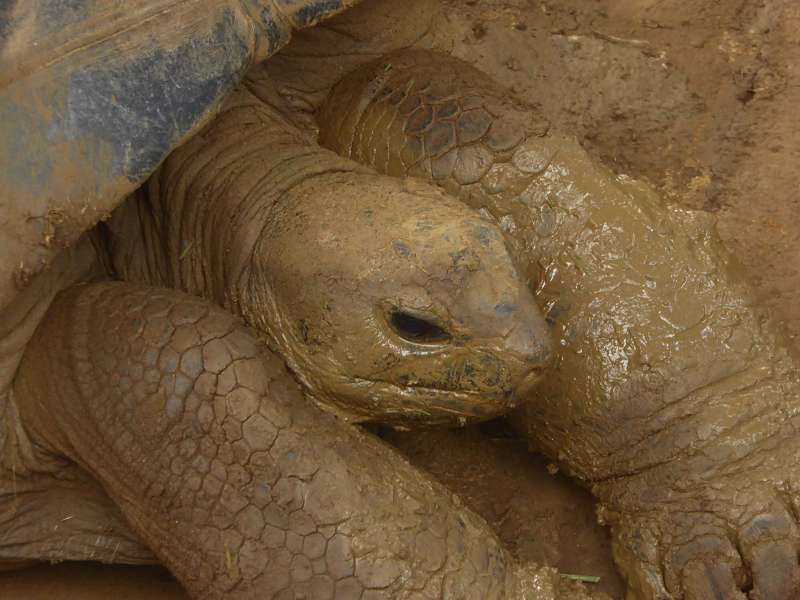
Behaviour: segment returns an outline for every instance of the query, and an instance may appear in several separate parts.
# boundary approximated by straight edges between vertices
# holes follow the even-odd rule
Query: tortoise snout
[[[550,330],[541,312],[535,306],[530,310],[516,314],[516,322],[505,337],[504,344],[504,349],[517,359],[527,365],[532,369],[543,369],[549,365],[553,357],[553,344]]]

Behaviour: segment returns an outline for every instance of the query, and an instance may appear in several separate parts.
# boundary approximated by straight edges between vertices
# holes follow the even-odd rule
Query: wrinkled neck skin
[[[265,240],[273,239],[280,230],[302,227],[302,214],[293,211],[310,180],[339,173],[352,174],[361,170],[356,164],[320,149],[294,127],[286,113],[240,89],[224,106],[212,125],[171,155],[138,194],[115,213],[111,223],[110,251],[116,274],[123,279],[175,288],[206,298],[243,317],[246,322],[267,335],[308,388],[320,390],[319,381],[333,374],[318,372],[296,348],[302,347],[296,328],[286,321],[286,308],[273,293],[274,283],[255,271],[253,257]],[[252,155],[263,156],[253,165]]]
[[[629,493],[630,506],[655,503],[657,494],[674,493],[676,485],[652,485],[660,476],[690,485],[734,466],[740,459],[759,460],[762,445],[794,437],[800,411],[796,368],[785,348],[758,316],[749,287],[742,282],[705,214],[670,207],[648,186],[610,171],[590,158],[574,139],[550,130],[538,112],[505,96],[486,75],[447,56],[410,51],[384,57],[350,75],[336,86],[319,113],[320,143],[385,173],[429,178],[476,209],[487,211],[501,227],[526,278],[546,311],[554,335],[556,362],[515,419],[537,445],[611,502],[619,480],[641,476],[641,497]]]

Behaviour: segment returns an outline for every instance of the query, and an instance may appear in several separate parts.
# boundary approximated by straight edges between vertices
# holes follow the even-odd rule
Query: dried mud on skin
[[[800,124],[794,117],[800,91],[790,65],[800,63],[800,48],[790,37],[800,26],[800,7],[788,0],[780,0],[763,5],[740,0],[700,3],[690,0],[605,0],[601,2],[516,0],[496,1],[453,0],[445,3],[444,18],[430,29],[437,45],[476,65],[528,101],[537,103],[559,129],[578,135],[586,147],[618,171],[649,180],[665,194],[684,205],[713,212],[724,241],[743,264],[762,304],[774,314],[797,350],[800,330],[800,304],[792,300],[800,286],[800,227],[796,227]],[[65,598],[186,598],[161,570],[76,564],[0,575],[0,597],[12,599]],[[466,503],[482,513],[516,554],[554,559],[552,535],[523,539],[519,528],[502,526],[504,514],[519,522],[533,518],[541,505],[522,497],[527,488],[511,482],[525,470],[522,458],[510,459],[507,453],[482,450],[479,464],[503,476],[488,478],[469,476],[477,462],[455,461],[443,482],[471,481],[472,487],[457,486]],[[557,493],[573,499],[552,516],[548,531],[568,535],[580,515],[591,514],[591,501],[565,480],[550,478]],[[430,451],[430,433],[397,441],[414,463],[436,470]],[[441,434],[436,439],[437,452],[446,455],[469,444],[481,433]],[[611,574],[603,581],[614,598],[623,597]],[[602,535],[582,532],[590,547],[602,547]],[[544,463],[532,457],[529,464],[548,482]],[[586,562],[600,568],[604,559],[596,548]]]

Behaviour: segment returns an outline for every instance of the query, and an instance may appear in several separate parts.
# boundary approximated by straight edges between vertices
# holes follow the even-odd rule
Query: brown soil
[[[794,34],[800,26],[800,6],[793,0],[719,0],[713,3],[690,0],[445,0],[445,14],[432,30],[436,43],[478,66],[519,95],[540,106],[559,127],[577,135],[586,146],[622,172],[647,179],[678,203],[715,213],[722,238],[744,265],[764,307],[770,310],[796,350],[800,350],[800,303],[793,302],[793,292],[800,287],[800,232],[797,190],[800,178],[800,124],[795,113],[800,94],[796,70],[800,60],[800,47]],[[477,429],[385,435],[415,462],[452,488],[492,524],[517,557],[556,565],[565,573],[601,575],[600,588],[621,599],[623,588],[611,565],[607,533],[594,523],[592,497],[565,478],[548,473],[546,460],[530,453],[497,424]],[[182,592],[163,570],[78,564],[36,568],[0,575],[0,597],[9,599],[68,598],[185,598]]]

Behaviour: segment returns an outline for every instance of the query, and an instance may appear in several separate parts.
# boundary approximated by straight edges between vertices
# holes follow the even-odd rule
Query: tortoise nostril
[[[392,329],[402,338],[407,341],[418,343],[444,343],[450,340],[450,335],[443,329],[434,323],[430,321],[400,310],[396,310],[391,313],[389,323]]]
[[[512,353],[525,362],[540,368],[547,366],[553,358],[553,341],[549,329],[539,314],[535,313],[531,318],[517,324],[505,338],[505,349]]]

